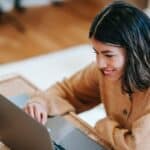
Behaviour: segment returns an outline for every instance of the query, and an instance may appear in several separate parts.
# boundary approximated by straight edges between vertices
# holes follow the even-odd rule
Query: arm
[[[134,122],[130,131],[128,129],[124,129],[120,127],[118,123],[113,120],[106,118],[98,122],[95,127],[97,132],[101,139],[102,139],[110,146],[114,148],[112,149],[119,150],[149,150],[150,148],[150,141],[149,143],[150,135],[150,113],[147,113],[147,114],[143,116]]]
[[[84,69],[78,72],[74,75],[71,77],[67,79],[65,79],[61,82],[57,82],[56,84],[52,86],[46,91],[42,93],[38,93],[27,103],[29,104],[25,107],[25,111],[30,114],[34,117],[34,115],[37,110],[34,110],[39,106],[43,113],[43,110],[46,110],[49,115],[58,115],[66,113],[70,111],[75,111],[78,113],[86,110],[100,103],[99,87],[98,74],[98,70],[95,64],[91,64]],[[28,107],[28,106],[32,106],[33,107]]]
[[[63,102],[67,102],[72,105],[75,109],[77,113],[87,110],[100,103],[99,87],[98,76],[98,71],[95,64],[91,64],[84,69],[78,72],[71,77],[67,79],[64,79],[63,82],[58,82],[47,90],[45,93],[46,96],[48,100],[47,104],[49,107],[49,111],[51,108],[52,104],[53,104],[59,101],[60,103]]]

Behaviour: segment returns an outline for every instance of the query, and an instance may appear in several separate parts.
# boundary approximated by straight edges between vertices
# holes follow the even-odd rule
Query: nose
[[[102,57],[99,55],[96,57],[97,66],[98,65],[100,69],[105,68],[107,65],[106,60]]]

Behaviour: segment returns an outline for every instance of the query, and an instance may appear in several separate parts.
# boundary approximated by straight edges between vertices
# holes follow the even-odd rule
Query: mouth
[[[104,75],[107,76],[112,76],[113,75],[115,70],[113,69],[103,69],[101,70]]]

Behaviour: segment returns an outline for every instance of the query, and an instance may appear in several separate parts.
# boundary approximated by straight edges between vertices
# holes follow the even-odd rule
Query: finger
[[[44,125],[47,121],[47,113],[45,112],[44,111],[41,115],[41,123]]]
[[[28,108],[29,115],[33,118],[35,118],[34,114],[34,110],[33,105],[30,105],[26,108]]]
[[[37,108],[39,107],[34,106],[34,113],[35,119],[39,122],[41,122],[41,114],[40,116],[41,113],[39,109]]]
[[[29,108],[30,106],[29,105],[25,107],[24,110],[29,116],[30,114],[30,109]]]
[[[23,108],[23,111],[28,114],[28,111],[27,106]]]
[[[23,109],[28,115],[29,113],[29,104],[27,104]]]

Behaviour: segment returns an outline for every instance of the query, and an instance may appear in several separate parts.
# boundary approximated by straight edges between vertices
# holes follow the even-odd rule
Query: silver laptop
[[[98,144],[87,136],[72,124],[63,118],[64,117],[58,116],[53,118],[49,118],[45,127],[33,119],[19,108],[19,107],[23,107],[23,106],[29,97],[25,94],[15,97],[11,97],[11,102],[5,97],[1,95],[0,96],[0,121],[1,119],[0,128],[0,140],[2,141],[12,149],[15,150],[104,150],[104,147]]]
[[[0,96],[0,140],[5,144],[8,146],[13,150],[53,150],[53,147],[51,139],[47,130],[47,128],[40,124],[36,121],[30,117],[25,113],[18,107],[12,103],[6,98],[1,95]]]

